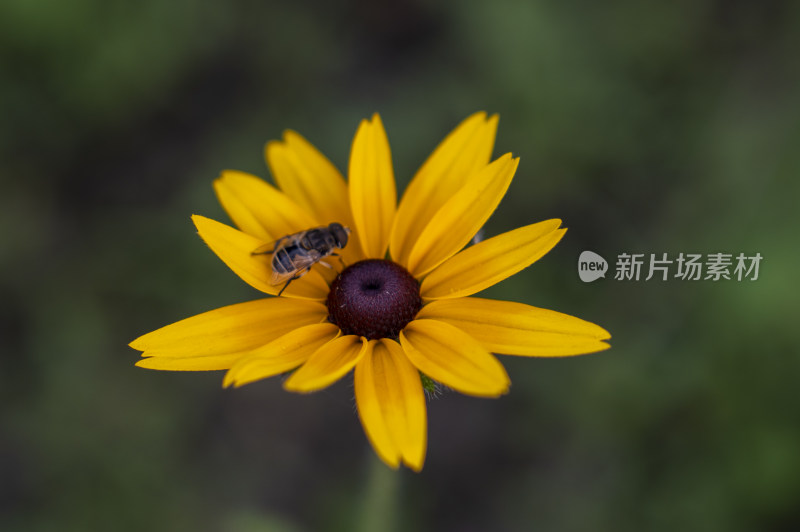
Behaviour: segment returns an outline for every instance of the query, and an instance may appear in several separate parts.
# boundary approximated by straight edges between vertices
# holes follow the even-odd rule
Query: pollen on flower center
[[[348,267],[338,275],[333,282],[327,299],[328,317],[330,321],[338,326],[344,334],[353,334],[371,339],[388,338],[397,338],[401,330],[414,318],[421,307],[419,284],[415,278],[401,266],[393,262],[379,259],[370,259],[358,262]]]

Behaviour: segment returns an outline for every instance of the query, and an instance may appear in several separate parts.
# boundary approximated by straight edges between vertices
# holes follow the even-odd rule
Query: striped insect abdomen
[[[286,275],[292,273],[297,269],[293,262],[295,255],[301,251],[296,244],[292,244],[278,249],[273,256],[272,263],[273,272],[280,275]]]

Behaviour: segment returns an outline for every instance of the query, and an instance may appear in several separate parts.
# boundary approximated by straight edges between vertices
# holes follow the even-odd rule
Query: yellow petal
[[[355,226],[355,233],[367,258],[384,258],[388,245],[389,237],[396,207],[396,191],[389,144],[380,118],[377,113],[372,116],[372,121],[362,120],[354,139],[351,151],[349,170],[349,198]]]
[[[400,342],[404,351],[412,363],[421,371],[433,379],[466,394],[484,397],[495,397],[507,392],[510,384],[509,378],[505,370],[498,360],[474,339],[463,331],[447,323],[429,319],[413,320],[400,334]]]
[[[195,214],[192,217],[199,234],[216,255],[243,280],[260,291],[277,296],[284,284],[270,285],[271,276],[270,255],[252,255],[253,251],[266,244],[260,240],[219,222]],[[313,270],[297,280],[293,281],[283,293],[284,296],[305,299],[324,300],[328,293],[328,286],[319,274]]]
[[[527,267],[547,253],[563,236],[567,229],[558,229],[562,220],[552,219],[516,229],[478,243],[463,250],[443,263],[426,277],[421,284],[421,295],[426,299],[450,298],[463,297],[476,293],[497,283]]]
[[[309,142],[295,131],[286,130],[283,141],[270,141],[265,148],[265,156],[276,182],[286,195],[292,199],[316,219],[319,226],[337,222],[351,229],[350,242],[343,250],[338,251],[346,264],[352,264],[364,258],[358,239],[350,211],[347,185],[341,174],[331,162]]]
[[[214,188],[223,207],[237,226],[246,233],[268,242],[279,239],[281,237],[321,225],[314,216],[305,209],[297,205],[291,198],[258,177],[238,171],[227,170],[222,172],[221,177],[214,182]]]
[[[430,220],[418,239],[409,256],[407,268],[416,277],[421,277],[463,248],[473,237],[488,219],[497,207],[511,182],[519,160],[506,154],[476,174],[448,200]]]
[[[307,360],[314,352],[328,342],[336,337],[339,331],[338,327],[330,323],[318,323],[297,328],[267,344],[246,354],[235,363],[227,373],[223,382],[223,386],[240,386],[258,380],[286,372],[299,366]]]
[[[135,365],[147,369],[177,371],[202,371],[221,370],[230,368],[235,362],[243,356],[242,352],[233,354],[217,355],[209,356],[180,358],[155,356],[141,359]]]
[[[132,348],[145,352],[143,356],[180,357],[197,357],[235,353],[250,350],[264,345],[292,330],[303,325],[323,322],[327,315],[327,308],[319,302],[284,298],[267,298],[223,307],[176,322],[144,335],[129,343]]]
[[[363,356],[372,350],[373,343],[367,342],[365,338],[352,335],[345,335],[337,338],[327,343],[315,351],[311,356],[284,384],[284,388],[290,391],[301,392],[312,392],[328,386],[349,372]]]
[[[363,357],[355,367],[354,382],[358,413],[365,431],[376,452],[387,465],[396,469],[401,460],[414,471],[420,471],[424,462],[427,436],[427,424],[425,399],[419,372],[408,360],[399,344],[392,340],[382,339],[377,342],[371,355]]]
[[[218,200],[235,226],[248,235],[252,236],[267,242],[276,241],[278,237],[271,235],[256,217],[254,213],[242,199],[235,193],[233,188],[224,183],[221,179],[216,179],[213,184]]]
[[[270,141],[265,148],[265,157],[277,184],[283,192],[309,213],[312,213],[322,226],[336,221],[346,226],[351,223],[348,205],[347,185],[342,175],[330,161],[302,136],[293,131],[285,131],[283,141]]]
[[[416,318],[430,318],[454,325],[474,338],[489,351],[511,355],[552,357],[584,354],[604,350],[610,346],[603,341],[610,338],[609,333],[599,326],[572,316],[519,303],[476,298],[460,298],[434,301],[423,307]]]
[[[396,262],[406,265],[412,248],[422,231],[433,216],[464,184],[469,178],[488,164],[494,144],[498,120],[497,114],[487,119],[485,112],[480,112],[472,115],[459,124],[439,145],[420,168],[408,186],[400,202],[393,226],[390,245],[391,255]]]

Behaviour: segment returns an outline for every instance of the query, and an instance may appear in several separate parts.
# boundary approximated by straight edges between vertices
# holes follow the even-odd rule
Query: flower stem
[[[398,501],[400,493],[400,471],[393,470],[380,461],[369,448],[369,463],[367,467],[367,480],[364,486],[364,494],[361,499],[362,503],[359,520],[356,529],[362,532],[373,532],[377,530],[388,532],[393,532],[398,529]]]

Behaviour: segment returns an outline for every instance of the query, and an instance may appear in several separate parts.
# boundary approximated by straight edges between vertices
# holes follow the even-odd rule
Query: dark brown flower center
[[[379,259],[368,259],[356,263],[348,267],[337,276],[331,285],[327,301],[328,319],[339,327],[344,334],[353,334],[371,339],[388,338],[397,338],[400,332],[416,315],[422,304],[418,282],[405,268],[393,262]]]

